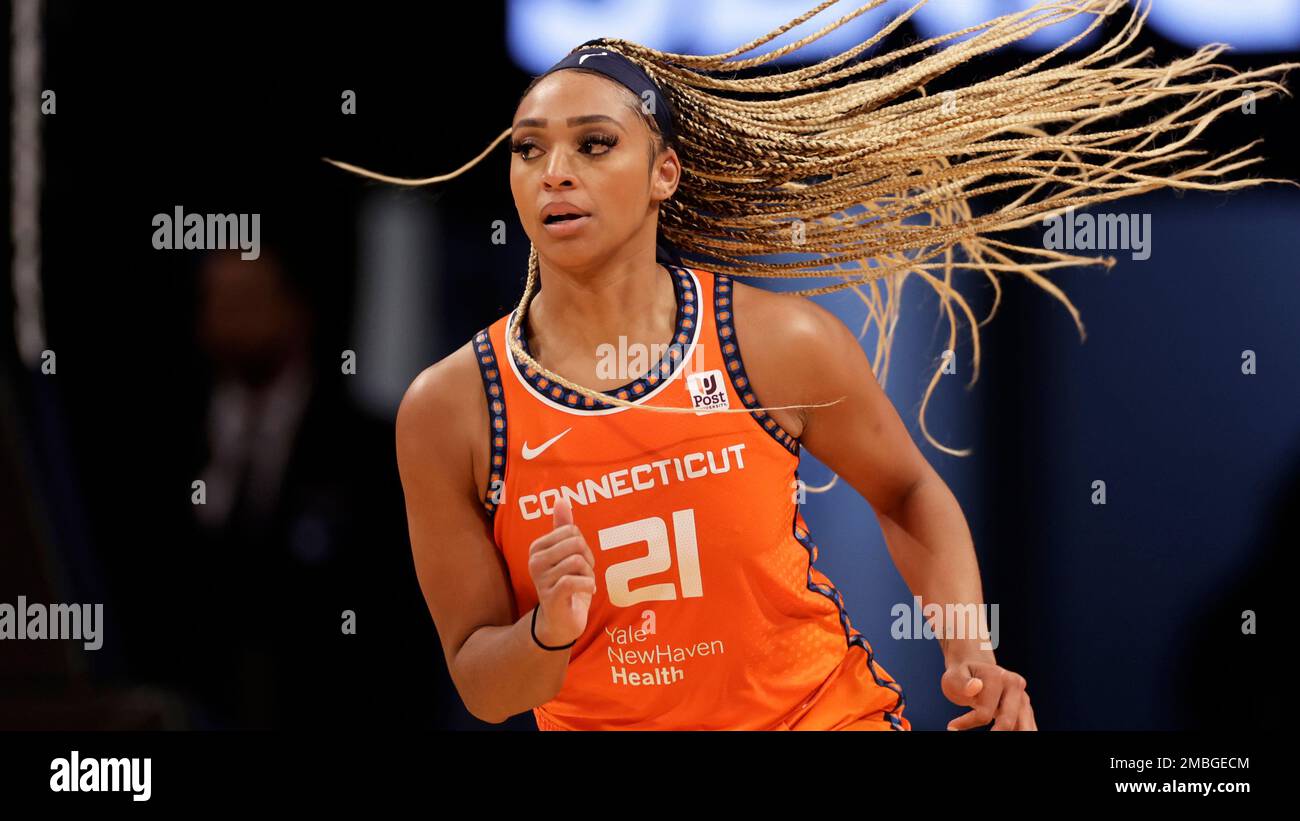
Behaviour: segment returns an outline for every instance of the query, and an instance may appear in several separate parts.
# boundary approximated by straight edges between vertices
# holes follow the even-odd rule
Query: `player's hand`
[[[993,722],[992,730],[1038,730],[1026,688],[1026,680],[1021,676],[994,663],[972,661],[949,665],[941,679],[941,689],[945,697],[955,704],[973,709],[949,722],[948,730],[966,730]]]
[[[574,523],[570,502],[562,497],[555,505],[552,531],[534,541],[530,547],[528,568],[538,595],[540,611],[537,615],[536,632],[539,641],[548,645],[565,645],[577,639],[586,629],[590,605],[596,586],[593,555],[582,533]]]

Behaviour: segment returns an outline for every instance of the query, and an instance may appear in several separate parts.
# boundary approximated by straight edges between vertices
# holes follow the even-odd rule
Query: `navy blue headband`
[[[632,91],[644,104],[647,99],[646,91],[650,92],[652,113],[661,133],[669,144],[674,142],[673,112],[667,98],[659,87],[640,66],[618,52],[602,47],[589,45],[602,42],[598,39],[588,41],[547,70],[542,76],[567,68],[581,68],[597,72],[614,80]]]

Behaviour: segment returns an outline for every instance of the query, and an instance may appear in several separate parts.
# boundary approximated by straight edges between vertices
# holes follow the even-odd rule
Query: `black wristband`
[[[531,632],[534,642],[540,647],[546,650],[554,651],[567,649],[571,647],[576,643],[576,639],[565,645],[561,646],[549,646],[542,643],[538,639],[535,631],[537,615],[540,609],[540,603],[534,608],[531,625]]]

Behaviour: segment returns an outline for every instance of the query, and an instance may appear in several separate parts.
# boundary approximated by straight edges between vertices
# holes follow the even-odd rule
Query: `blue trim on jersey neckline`
[[[685,354],[693,338],[698,317],[699,300],[691,274],[678,266],[665,265],[672,277],[677,308],[673,339],[657,365],[642,376],[624,385],[600,393],[627,401],[635,401],[672,376],[677,368],[685,361]],[[539,396],[558,406],[581,411],[596,411],[619,407],[614,404],[593,399],[549,380],[532,367],[518,360],[512,351],[507,351],[518,367],[520,374]],[[516,330],[521,346],[531,356],[526,336]]]

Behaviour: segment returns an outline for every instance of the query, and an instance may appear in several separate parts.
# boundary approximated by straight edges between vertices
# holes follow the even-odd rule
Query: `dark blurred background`
[[[323,164],[323,155],[402,177],[448,173],[474,157],[504,129],[529,78],[586,38],[614,33],[680,52],[722,52],[801,12],[803,3],[670,2],[632,14],[623,2],[367,4],[348,9],[235,4],[49,4],[38,13],[39,88],[56,91],[57,113],[40,117],[39,305],[55,374],[25,364],[15,342],[16,287],[0,288],[0,602],[104,602],[104,648],[88,653],[77,642],[0,642],[0,728],[236,728],[357,725],[433,728],[534,728],[530,713],[493,727],[472,719],[454,691],[411,562],[391,424],[408,381],[516,304],[529,252],[509,190],[504,145],[458,180],[412,191],[364,180]],[[1007,276],[999,315],[984,329],[981,379],[969,393],[970,342],[957,347],[959,378],[942,382],[927,416],[940,441],[975,453],[958,459],[924,444],[915,421],[920,399],[943,342],[930,289],[911,281],[887,387],[900,413],[963,505],[980,555],[986,599],[1000,605],[1000,663],[1026,675],[1042,729],[1140,729],[1264,726],[1281,711],[1280,688],[1262,640],[1278,624],[1280,553],[1295,546],[1300,493],[1300,353],[1297,349],[1299,193],[1274,186],[1232,194],[1159,195],[1111,204],[1108,211],[1152,214],[1152,257],[1054,277],[1083,313],[1089,337],[1082,345],[1066,310],[1040,290]],[[891,639],[891,606],[912,599],[890,561],[870,507],[843,482],[804,509],[821,548],[819,564],[841,589],[855,624],[908,694],[908,713],[917,729],[938,729],[961,711],[940,696],[941,655],[933,642]],[[1167,60],[1209,31],[1239,46],[1224,62],[1248,68],[1297,58],[1295,4],[1262,3],[1254,21],[1226,4],[1184,3],[1185,20],[1159,1],[1143,43]],[[260,213],[262,257],[152,248],[152,217],[180,206],[188,213]],[[1260,137],[1269,161],[1251,174],[1297,179],[1294,101],[1265,99],[1254,114],[1228,113],[1202,143],[1217,152]],[[949,1],[945,12],[904,26],[886,48],[972,13]],[[1014,65],[1025,53],[1009,50],[952,76],[953,86]],[[855,329],[864,319],[856,296],[819,297]],[[895,3],[840,34],[843,49],[899,9]],[[11,129],[3,162],[11,180],[23,154]],[[829,474],[807,453],[800,475],[815,486]],[[966,282],[981,317],[992,300],[987,286]],[[5,198],[11,255],[23,224]],[[1262,635],[1242,635],[1241,611],[1258,613]],[[7,59],[4,78],[15,100],[21,72]],[[1241,373],[1244,350],[1256,352],[1258,373]],[[193,505],[194,481],[205,481],[208,504]],[[340,629],[343,610],[356,613],[355,635]],[[1107,504],[1092,504],[1096,480],[1107,483]],[[344,91],[356,92],[356,114],[342,113]],[[505,222],[507,244],[490,241],[496,220]]]

